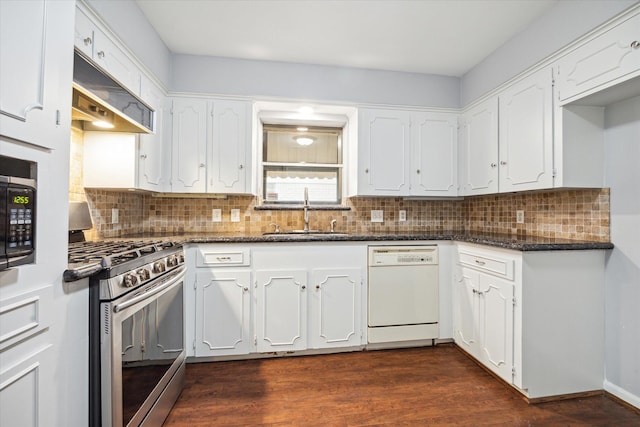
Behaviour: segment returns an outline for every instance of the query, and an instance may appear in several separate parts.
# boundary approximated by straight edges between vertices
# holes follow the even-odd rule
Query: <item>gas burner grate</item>
[[[104,268],[108,268],[129,262],[145,256],[151,256],[164,250],[175,248],[181,246],[175,243],[163,241],[117,241],[113,242],[80,242],[69,244],[68,261],[71,264],[86,263],[93,263],[97,262],[101,263]]]

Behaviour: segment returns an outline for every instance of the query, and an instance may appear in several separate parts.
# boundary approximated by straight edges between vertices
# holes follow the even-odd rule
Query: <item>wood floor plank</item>
[[[165,422],[166,427],[235,426],[541,426],[640,426],[640,414],[603,395],[529,405],[518,394],[483,370],[451,344],[424,348],[357,352],[326,355],[188,364],[185,388]]]

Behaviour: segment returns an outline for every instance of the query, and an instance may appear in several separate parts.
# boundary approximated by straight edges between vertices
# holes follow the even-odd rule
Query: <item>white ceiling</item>
[[[169,49],[175,53],[340,66],[385,70],[461,76],[560,0],[135,0]]]

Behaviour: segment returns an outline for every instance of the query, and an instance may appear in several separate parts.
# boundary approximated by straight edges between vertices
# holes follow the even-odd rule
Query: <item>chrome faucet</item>
[[[308,193],[308,189],[306,186],[304,189],[304,202],[303,209],[304,213],[303,217],[304,221],[304,226],[303,231],[308,233],[309,229],[309,210],[308,212],[309,204]]]
[[[337,220],[336,219],[332,219],[330,222],[330,232],[333,233],[335,232],[335,225],[337,222]]]

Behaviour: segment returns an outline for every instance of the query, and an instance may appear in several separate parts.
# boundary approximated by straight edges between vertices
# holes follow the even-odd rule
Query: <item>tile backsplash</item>
[[[585,189],[478,196],[452,200],[408,200],[400,198],[351,198],[345,203],[349,210],[310,210],[310,229],[329,230],[331,220],[336,219],[336,231],[349,233],[464,230],[600,241],[609,241],[609,189]],[[134,233],[182,234],[189,233],[259,233],[273,230],[276,223],[284,230],[303,229],[303,210],[256,210],[257,197],[251,196],[229,196],[224,199],[192,198],[163,198],[144,193],[92,190],[87,189],[86,194],[95,224],[96,237],[119,237]],[[384,210],[384,223],[374,223],[370,221],[371,210]],[[120,219],[118,224],[110,224],[112,207],[119,209]],[[221,209],[223,222],[212,222],[212,209]],[[240,211],[240,222],[230,222],[232,208]],[[524,210],[524,224],[516,224],[516,210]],[[406,221],[398,221],[399,210],[406,210]]]

